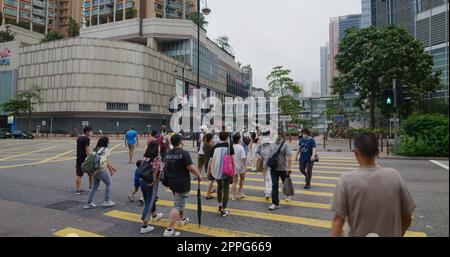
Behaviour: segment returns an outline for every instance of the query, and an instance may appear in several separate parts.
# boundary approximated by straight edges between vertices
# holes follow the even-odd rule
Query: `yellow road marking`
[[[70,227],[68,227],[54,233],[55,236],[62,237],[104,237],[104,236],[86,231]]]
[[[11,156],[8,156],[10,157],[0,159],[0,161],[2,161],[15,158],[18,157],[26,155],[29,155],[34,153],[41,152],[51,149],[58,147],[56,146],[51,146],[46,148],[33,151],[24,153]]]
[[[124,145],[120,143],[110,149],[110,154],[114,152],[113,151],[119,147],[119,146]]]
[[[229,209],[232,216],[239,216],[274,221],[279,222],[296,224],[322,228],[331,229],[331,221],[311,218],[307,218],[295,216],[291,216],[279,214],[258,212],[236,209]],[[208,212],[217,213],[217,208],[215,207],[202,205],[202,211]],[[426,234],[422,232],[411,232],[406,232],[406,236],[422,237],[426,237]],[[173,202],[169,201],[162,200],[158,200],[158,205],[169,207],[173,207]],[[197,205],[186,203],[185,209],[193,210],[197,210]]]
[[[30,146],[29,144],[25,144],[22,146],[8,149],[0,151],[0,153],[10,152],[14,150],[18,150],[26,148],[29,148],[33,146],[36,146],[47,145],[43,143],[39,143],[41,144],[32,145]]]
[[[312,186],[329,187],[336,187],[336,184],[326,183],[318,183],[312,182],[311,184]],[[264,179],[254,178],[246,177],[245,181],[246,180],[247,181],[264,182]],[[303,182],[293,181],[293,184],[298,185],[305,185],[305,183]]]
[[[292,200],[288,202],[284,201],[280,201],[281,205],[286,205],[299,207],[303,207],[321,209],[325,209],[329,210],[331,208],[330,204],[308,202],[294,201]],[[248,196],[247,196],[239,201],[247,201],[265,203],[269,203],[271,202],[266,200],[262,197]],[[190,194],[196,196],[198,192],[194,191],[191,191]],[[201,192],[202,195],[205,196],[207,195],[206,192]],[[216,196],[216,193],[211,195]],[[169,191],[171,190],[166,190]]]
[[[315,176],[313,173],[313,178],[325,180],[339,180],[340,177],[321,176]],[[250,175],[255,175],[261,177],[262,175],[262,173],[248,172],[245,174]],[[291,174],[290,176],[294,178],[305,178],[305,176],[301,175]],[[313,171],[314,174],[317,171]]]
[[[72,152],[76,151],[76,149],[72,150],[71,150],[60,154],[49,158],[43,160],[37,163],[40,163],[38,164],[46,163],[52,160],[57,159]]]
[[[264,235],[257,234],[238,231],[230,230],[219,228],[204,226],[203,224],[199,229],[198,224],[189,224],[182,226],[176,224],[174,229],[188,232],[210,236],[221,237],[261,237]],[[114,210],[103,214],[106,216],[120,219],[138,223],[141,223],[141,215],[133,213],[122,211]],[[162,227],[166,227],[169,221],[165,219],[158,220],[160,221],[150,223],[150,225],[155,226]]]
[[[298,194],[309,195],[318,196],[329,197],[333,197],[333,193],[325,192],[312,191],[300,190],[295,190],[295,193]],[[248,185],[245,185],[245,189],[256,190],[260,191],[264,191],[265,189],[264,187]],[[201,185],[208,185],[208,183],[206,182],[201,182]],[[193,184],[197,184],[197,181],[192,181]],[[281,188],[280,191],[281,193]]]

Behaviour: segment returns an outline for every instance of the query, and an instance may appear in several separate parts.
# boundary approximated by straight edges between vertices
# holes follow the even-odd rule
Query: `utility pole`
[[[398,126],[399,128],[398,119],[399,114],[398,111],[398,101],[399,103],[398,99],[397,84],[395,78],[393,81],[394,105],[395,112],[394,119],[394,138],[395,146],[398,146]]]

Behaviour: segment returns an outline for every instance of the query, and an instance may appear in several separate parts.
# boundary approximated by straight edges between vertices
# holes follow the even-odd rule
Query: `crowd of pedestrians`
[[[304,190],[310,190],[314,165],[319,159],[315,141],[307,127],[302,129],[299,137],[297,154],[293,157],[293,151],[285,139],[283,132],[274,139],[270,130],[257,131],[250,133],[245,131],[233,133],[209,131],[206,126],[202,126],[198,144],[198,164],[194,164],[189,152],[183,149],[183,141],[181,136],[168,131],[163,125],[159,131],[153,130],[146,140],[145,154],[136,163],[136,167],[133,173],[133,192],[128,196],[129,202],[136,202],[135,195],[140,195],[138,202],[144,207],[141,215],[142,225],[139,232],[145,234],[155,230],[150,224],[163,218],[163,213],[156,213],[160,183],[173,193],[173,207],[168,216],[168,223],[163,235],[167,237],[180,236],[180,232],[174,229],[175,224],[187,225],[190,221],[185,212],[185,205],[191,191],[191,175],[200,182],[205,179],[208,184],[205,196],[206,200],[217,198],[218,212],[222,217],[233,215],[228,208],[230,197],[232,202],[245,199],[245,181],[247,172],[257,172],[262,174],[264,186],[264,198],[268,203],[268,210],[273,211],[280,208],[280,182],[284,184],[292,173],[292,163],[298,160],[299,172],[305,176]],[[357,170],[346,173],[339,179],[332,203],[333,218],[332,223],[332,236],[339,236],[343,235],[343,227],[346,222],[349,228],[348,236],[365,236],[373,234],[380,236],[403,236],[410,224],[415,205],[399,173],[393,169],[383,168],[376,165],[376,159],[378,155],[378,143],[375,136],[369,132],[356,137],[354,154],[359,166]],[[89,193],[84,209],[95,208],[94,197],[102,181],[105,185],[105,198],[102,207],[111,207],[115,205],[111,198],[112,183],[111,178],[117,170],[110,160],[109,141],[108,137],[102,136],[98,141],[94,149],[90,151],[90,138],[92,134],[92,128],[84,127],[84,134],[77,139],[76,178],[76,194],[85,193],[80,187],[81,179],[84,173],[89,174]],[[128,149],[129,164],[133,162],[134,152],[139,143],[138,134],[132,126],[125,136],[125,145]],[[87,166],[91,161],[95,167],[94,171],[88,172]],[[285,201],[291,201],[290,196],[286,196]]]

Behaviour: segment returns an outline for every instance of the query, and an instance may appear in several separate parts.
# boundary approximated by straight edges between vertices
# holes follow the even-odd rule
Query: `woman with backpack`
[[[115,167],[110,163],[108,159],[109,153],[108,145],[109,141],[108,137],[101,137],[98,141],[93,154],[96,155],[95,159],[99,158],[99,166],[94,172],[92,176],[94,181],[93,182],[93,188],[90,190],[87,202],[83,209],[91,209],[97,206],[93,202],[95,194],[99,187],[101,181],[106,184],[105,193],[105,202],[101,205],[104,207],[112,207],[116,204],[111,201],[111,192],[112,184],[110,176],[108,174],[107,170],[109,170],[111,177],[117,171]]]
[[[160,213],[156,214],[156,204],[160,171],[162,166],[161,164],[160,149],[159,144],[156,140],[152,140],[149,144],[145,153],[143,161],[141,165],[142,168],[139,170],[140,182],[140,186],[144,199],[144,207],[141,218],[143,224],[140,230],[140,234],[145,234],[150,232],[154,230],[154,226],[148,226],[148,223],[160,220],[164,214]],[[151,215],[148,214],[151,209]]]
[[[265,198],[267,201],[270,199],[272,187],[272,179],[270,173],[270,171],[268,165],[268,160],[271,156],[271,152],[270,131],[265,131],[267,132],[263,132],[261,137],[259,146],[257,147],[256,154],[257,158],[262,161],[262,168],[263,166],[262,172],[264,180],[265,188],[264,192],[265,196]]]
[[[229,196],[229,187],[231,182],[234,175],[234,171],[233,160],[234,150],[227,141],[228,141],[228,133],[222,131],[219,135],[220,142],[214,146],[212,161],[209,163],[208,172],[208,176],[212,176],[217,182],[217,196],[219,205],[218,210],[221,216],[225,217],[230,215],[230,211],[226,209],[227,207]]]
[[[312,171],[315,161],[318,161],[318,157],[316,147],[316,143],[312,136],[311,137],[311,132],[306,127],[301,130],[302,137],[299,141],[299,147],[298,151],[296,155],[296,160],[300,154],[299,163],[299,167],[300,171],[305,177],[305,184],[304,189],[310,189],[312,176]]]

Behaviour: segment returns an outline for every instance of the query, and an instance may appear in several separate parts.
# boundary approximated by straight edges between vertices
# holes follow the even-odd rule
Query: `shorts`
[[[198,157],[198,166],[200,173],[201,173],[204,167],[205,166],[205,170],[207,170],[207,168],[205,165],[207,163],[205,163],[206,161],[205,156],[201,154],[199,154]]]
[[[135,150],[135,146],[137,145],[133,144],[128,144],[128,147],[130,151],[134,151]]]
[[[139,172],[135,171],[134,178],[134,187],[136,188],[140,187],[140,179],[138,175],[138,173]]]
[[[85,174],[84,173],[81,167],[81,163],[77,162],[76,163],[76,176],[81,177]]]
[[[189,192],[185,193],[178,193],[174,192],[174,204],[173,208],[177,209],[179,211],[183,211],[185,207],[186,201],[186,200],[189,196]]]

